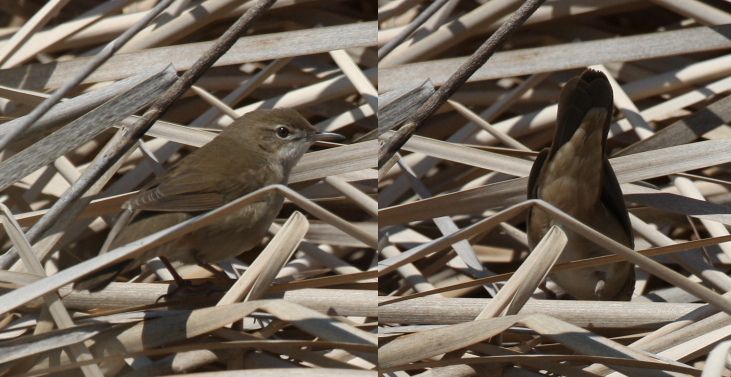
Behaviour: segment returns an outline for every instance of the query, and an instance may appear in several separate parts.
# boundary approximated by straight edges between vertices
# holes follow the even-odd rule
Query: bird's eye
[[[290,133],[289,129],[288,129],[285,127],[278,127],[276,130],[276,134],[279,138],[284,139],[288,137]]]

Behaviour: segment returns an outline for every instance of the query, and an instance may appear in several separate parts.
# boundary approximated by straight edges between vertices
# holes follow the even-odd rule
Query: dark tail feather
[[[91,292],[96,292],[103,289],[116,279],[117,276],[121,273],[128,270],[132,264],[132,260],[126,260],[97,271],[86,277],[84,280],[74,283],[74,289],[79,291],[83,290],[87,290]]]
[[[620,262],[624,264],[629,264],[628,268],[630,269],[628,276],[621,290],[617,293],[615,297],[609,299],[615,301],[630,301],[632,297],[634,291],[636,279],[633,265],[626,262]]]

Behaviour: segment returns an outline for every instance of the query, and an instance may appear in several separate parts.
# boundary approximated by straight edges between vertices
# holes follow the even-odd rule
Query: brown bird
[[[141,212],[144,217],[126,226],[111,244],[112,248],[126,244],[186,220],[204,211],[211,210],[268,185],[286,183],[291,170],[314,142],[341,136],[333,133],[318,133],[310,123],[293,109],[254,110],[239,118],[207,144],[182,159],[166,173],[159,177],[154,185],[141,192],[125,204],[127,211]],[[218,220],[214,223],[146,252],[134,259],[124,261],[99,271],[76,284],[76,289],[100,290],[122,273],[128,272],[151,258],[158,256],[188,264],[195,263],[204,265],[239,255],[258,244],[283,206],[282,195],[271,193],[266,197]]]
[[[542,199],[623,245],[634,248],[634,240],[629,218],[618,181],[607,159],[606,143],[613,106],[613,96],[610,84],[603,73],[586,69],[581,75],[570,80],[562,90],[558,106],[557,126],[551,147],[543,150],[536,159],[530,173],[528,185],[528,197]],[[551,274],[554,281],[569,294],[577,299],[630,300],[635,280],[633,265],[626,262],[605,265]],[[568,241],[558,261],[566,261],[605,255],[609,253],[579,235],[567,230]],[[533,249],[554,222],[539,207],[529,211],[527,224],[529,243]]]

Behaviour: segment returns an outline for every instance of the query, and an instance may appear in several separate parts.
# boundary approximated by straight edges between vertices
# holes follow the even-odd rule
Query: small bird
[[[530,172],[528,186],[528,197],[542,199],[623,245],[634,248],[634,239],[629,218],[618,181],[608,161],[606,144],[613,107],[613,97],[611,85],[603,73],[587,69],[580,76],[572,78],[562,90],[558,105],[557,127],[551,147],[543,150],[536,159]],[[570,295],[577,299],[590,300],[630,300],[635,280],[633,265],[627,262],[621,262],[551,274],[554,281]],[[566,229],[568,241],[558,261],[567,261],[610,254],[581,236]],[[554,222],[538,207],[528,212],[527,228],[530,247],[534,248]]]
[[[182,159],[167,172],[159,177],[154,185],[140,192],[123,206],[129,211],[140,212],[141,218],[125,227],[111,243],[112,248],[126,244],[186,220],[202,212],[214,209],[256,190],[272,184],[286,184],[292,168],[315,141],[342,137],[332,133],[320,133],[294,109],[254,110],[239,118],[208,143]],[[75,289],[95,291],[102,289],[122,273],[128,272],[153,257],[161,256],[164,261],[173,260],[188,264],[195,263],[205,265],[236,256],[258,244],[283,206],[283,196],[271,192],[264,198],[218,220],[211,224],[147,252],[134,259],[126,260],[99,271],[76,284]]]

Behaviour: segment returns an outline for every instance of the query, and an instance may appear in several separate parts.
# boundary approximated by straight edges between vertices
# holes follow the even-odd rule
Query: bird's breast
[[[194,234],[198,261],[210,263],[233,257],[256,246],[266,234],[269,227],[281,209],[283,202],[282,196],[275,193],[269,193],[263,199],[247,205],[235,211],[224,216],[210,225],[199,230]]]
[[[256,227],[260,223],[270,223],[280,210],[283,202],[283,197],[274,193],[268,193],[261,199],[246,205],[224,216],[218,221],[210,225],[220,232],[241,232]]]

